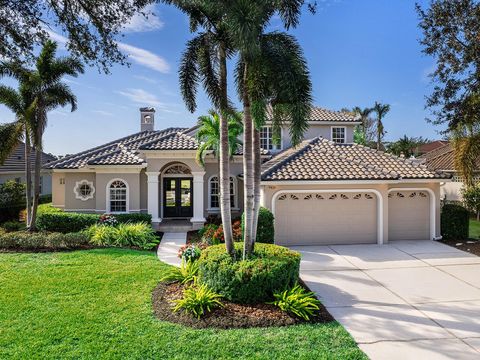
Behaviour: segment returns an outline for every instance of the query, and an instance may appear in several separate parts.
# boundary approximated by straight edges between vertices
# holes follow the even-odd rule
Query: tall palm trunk
[[[377,131],[377,150],[380,150],[381,146],[381,135],[383,131],[383,125],[380,118],[379,120],[378,118]]]
[[[32,191],[31,184],[32,186],[31,171],[31,149],[30,138],[27,130],[25,130],[25,149],[24,153],[25,157],[25,162],[26,184],[26,227],[29,228],[31,223],[31,218],[32,196]]]
[[[261,159],[260,136],[260,132],[257,128],[253,128],[253,140],[252,144],[253,160],[253,166],[254,188],[254,209],[253,213],[252,236],[252,246],[251,251],[253,251],[255,246],[256,238],[258,223],[258,219],[260,207],[261,189],[260,185],[261,181]]]
[[[40,109],[38,112],[35,131],[34,142],[36,155],[35,158],[34,177],[33,202],[31,216],[31,221],[29,229],[31,231],[37,231],[36,223],[37,211],[39,203],[40,191],[40,177],[42,162],[42,141],[43,129],[42,124],[45,124],[46,120],[46,113]]]
[[[227,74],[226,55],[225,44],[221,43],[219,47],[219,58],[221,102],[220,107],[220,138],[219,161],[220,208],[226,249],[227,253],[233,255],[234,251],[233,237],[231,219],[230,185],[230,168],[228,128],[228,120],[227,116],[228,108],[227,85]]]
[[[245,63],[244,76],[244,89],[242,97],[244,116],[244,148],[243,150],[244,188],[244,251],[243,255],[244,259],[253,251],[253,233],[252,229],[253,225],[254,209],[254,188],[253,165],[253,127],[251,114],[250,101],[248,93],[246,81],[247,77],[247,66]]]

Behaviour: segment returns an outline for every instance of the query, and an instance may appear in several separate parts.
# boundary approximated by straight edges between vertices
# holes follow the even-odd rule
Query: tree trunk
[[[34,190],[33,203],[31,217],[31,221],[29,229],[31,231],[37,231],[36,224],[36,219],[37,211],[39,203],[40,187],[40,174],[42,163],[41,161],[42,153],[40,146],[36,145],[35,149],[36,153],[35,163],[34,176]]]
[[[32,190],[31,187],[32,183],[31,182],[31,148],[30,139],[29,135],[27,131],[25,131],[25,149],[24,153],[25,159],[25,163],[26,185],[26,218],[25,216],[26,227],[29,228],[31,223]]]
[[[377,128],[377,150],[380,150],[381,142],[381,132],[382,132],[381,128],[382,126],[380,118],[378,121]]]
[[[260,185],[261,181],[261,159],[260,136],[260,131],[254,127],[253,132],[253,142],[252,146],[253,156],[253,166],[254,188],[254,211],[253,215],[252,236],[252,252],[254,249],[255,243],[257,239],[257,235],[258,219],[260,207],[261,189]]]
[[[231,218],[230,187],[230,176],[228,126],[228,120],[227,116],[228,110],[227,83],[227,77],[226,54],[225,45],[221,42],[219,49],[220,88],[221,93],[220,116],[220,134],[219,161],[220,209],[222,221],[226,250],[230,255],[234,255],[234,249],[232,229]]]
[[[244,88],[242,97],[244,114],[244,135],[243,154],[244,184],[244,247],[243,258],[246,259],[253,249],[252,236],[253,232],[252,232],[254,212],[254,189],[253,166],[253,140],[253,127],[251,115],[250,103],[246,81],[247,73],[247,65],[245,65],[244,77],[243,81]]]
[[[480,211],[477,211],[477,221],[480,221]]]

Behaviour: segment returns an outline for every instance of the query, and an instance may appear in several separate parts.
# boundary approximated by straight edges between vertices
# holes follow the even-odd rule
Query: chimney
[[[151,107],[142,107],[141,109],[140,107],[141,119],[141,131],[153,131],[154,129],[154,120],[155,108]]]

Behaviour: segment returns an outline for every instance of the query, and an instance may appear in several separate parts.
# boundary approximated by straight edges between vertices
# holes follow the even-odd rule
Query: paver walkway
[[[180,266],[181,261],[177,254],[181,246],[186,244],[187,234],[186,232],[180,233],[164,233],[161,241],[157,250],[157,255],[160,260],[168,264],[176,266]]]
[[[480,359],[480,258],[434,241],[399,241],[384,245],[304,246],[292,248],[302,253],[301,277],[318,296],[329,311],[351,334],[365,353],[373,360],[378,359]]]

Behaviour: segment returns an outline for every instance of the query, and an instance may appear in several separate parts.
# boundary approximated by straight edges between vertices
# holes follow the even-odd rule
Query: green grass
[[[475,219],[470,219],[469,230],[469,236],[470,238],[479,239],[480,237],[480,221],[476,221]]]
[[[168,266],[158,261],[153,253],[119,249],[97,249],[97,250],[41,254],[0,254],[0,358],[19,359],[181,359],[313,359],[366,359],[347,332],[337,323],[298,326],[279,328],[223,330],[197,330],[157,320],[152,314],[151,292]]]

